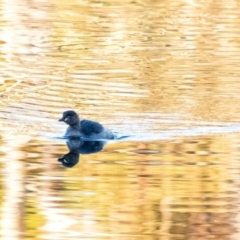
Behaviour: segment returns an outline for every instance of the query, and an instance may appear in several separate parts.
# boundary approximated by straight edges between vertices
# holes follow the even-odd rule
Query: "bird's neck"
[[[71,127],[71,128],[75,130],[79,130],[80,131],[81,130],[81,126],[80,121],[77,122],[69,126]]]

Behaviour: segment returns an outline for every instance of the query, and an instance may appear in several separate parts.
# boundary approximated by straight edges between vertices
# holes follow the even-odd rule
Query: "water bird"
[[[80,120],[79,116],[75,111],[71,110],[66,110],[68,111],[63,112],[62,118],[58,121],[62,121],[69,125],[66,131],[65,136],[66,137],[77,137],[77,136],[85,138],[96,139],[114,139],[114,135],[111,130],[108,129],[103,127],[100,123],[94,121],[88,120]]]

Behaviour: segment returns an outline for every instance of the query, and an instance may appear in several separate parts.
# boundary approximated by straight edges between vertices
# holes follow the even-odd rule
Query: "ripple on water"
[[[1,56],[0,61],[1,76],[0,83],[0,181],[1,188],[0,231],[4,239],[22,238],[31,239],[126,239],[239,239],[238,221],[239,177],[239,93],[239,3],[234,0],[217,2],[184,1],[153,1],[149,0],[127,1],[54,1],[41,0],[28,3],[17,1],[2,1],[0,5],[1,12],[0,23],[1,38],[0,45]],[[91,155],[81,154],[79,163],[72,168],[65,168],[56,160],[69,152],[64,139],[56,138],[63,135],[66,126],[57,121],[65,109],[75,109],[82,117],[98,121],[119,133],[130,137],[121,141],[110,141],[102,151]]]

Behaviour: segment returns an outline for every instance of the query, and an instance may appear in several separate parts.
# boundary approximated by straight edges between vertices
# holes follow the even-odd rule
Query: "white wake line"
[[[216,127],[211,126],[197,127],[192,127],[188,129],[174,130],[169,130],[163,131],[156,133],[149,133],[145,134],[143,133],[139,135],[133,135],[121,140],[121,141],[125,141],[130,140],[130,141],[147,140],[161,140],[174,138],[179,137],[198,136],[214,134],[235,133],[240,133],[240,124],[233,124],[235,125],[219,126],[214,126]]]
[[[231,124],[233,125],[213,126],[198,126],[185,127],[185,129],[170,129],[159,132],[151,133],[145,132],[133,134],[129,133],[128,135],[125,131],[125,134],[119,132],[115,133],[116,139],[112,140],[108,140],[108,142],[125,141],[146,141],[161,140],[165,140],[175,138],[184,137],[199,136],[215,134],[239,133],[240,133],[240,124]],[[45,134],[38,136],[39,138],[50,139],[54,139],[57,141],[65,141],[69,138],[60,135],[52,134],[48,134],[50,133],[46,134]],[[106,141],[106,139],[84,139],[84,141]]]

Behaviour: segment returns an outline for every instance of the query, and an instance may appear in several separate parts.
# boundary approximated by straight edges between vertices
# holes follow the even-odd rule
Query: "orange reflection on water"
[[[1,185],[0,222],[1,239],[7,239],[119,239],[239,239],[238,223],[239,219],[239,127],[239,53],[239,2],[234,0],[217,2],[189,1],[182,0],[170,2],[145,0],[131,1],[37,1],[29,2],[21,0],[9,1],[3,0],[0,7],[2,14],[0,19],[1,41],[0,118],[1,144],[0,181]],[[101,121],[115,131],[136,136],[135,141],[110,142],[101,153],[80,156],[80,161],[74,168],[66,169],[56,160],[68,152],[65,143],[51,136],[62,136],[66,127],[57,123],[62,111],[70,108],[80,112],[81,117]],[[222,135],[212,135],[217,132]]]

